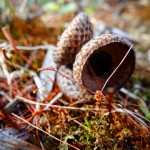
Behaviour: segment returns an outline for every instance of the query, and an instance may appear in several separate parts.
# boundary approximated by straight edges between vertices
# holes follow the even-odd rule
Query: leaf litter
[[[150,73],[148,66],[149,62],[149,58],[145,57],[149,52],[150,45],[148,43],[149,36],[148,33],[149,26],[148,21],[149,16],[147,12],[149,4],[142,4],[132,1],[123,5],[122,9],[114,11],[120,3],[111,4],[111,2],[106,3],[99,8],[95,8],[101,12],[98,14],[90,8],[90,12],[94,12],[89,15],[94,25],[99,25],[98,21],[103,22],[106,32],[116,32],[115,27],[127,34],[131,41],[135,41],[136,52],[138,56],[136,69],[132,77],[126,85],[118,93],[111,95],[105,95],[103,101],[98,101],[94,99],[90,101],[81,103],[74,104],[74,100],[62,94],[55,80],[55,72],[51,71],[36,72],[38,68],[50,66],[56,68],[55,63],[49,60],[50,54],[53,50],[59,37],[64,29],[66,21],[70,21],[75,14],[74,12],[62,15],[58,14],[55,18],[51,13],[54,22],[59,22],[57,25],[50,22],[46,22],[49,18],[47,14],[43,14],[30,20],[24,20],[18,17],[14,17],[7,22],[11,36],[9,38],[15,38],[15,46],[20,53],[15,53],[12,43],[6,40],[3,33],[0,31],[0,45],[1,51],[0,62],[1,66],[0,77],[0,84],[1,110],[0,115],[1,133],[0,135],[7,134],[8,140],[0,138],[3,149],[16,147],[28,149],[27,142],[31,148],[38,149],[50,149],[54,148],[59,149],[142,149],[149,149],[150,142],[149,125],[150,114],[149,111],[150,105],[149,101],[150,97],[149,93],[150,85],[149,77]],[[23,132],[22,138],[17,137],[20,131]],[[10,132],[14,132],[14,137],[10,136]],[[9,138],[13,142],[7,143]],[[46,19],[42,23],[44,16]],[[17,142],[23,139],[21,143]],[[106,101],[111,98],[111,101]],[[1,24],[6,25],[2,22]],[[142,20],[142,25],[140,20]]]

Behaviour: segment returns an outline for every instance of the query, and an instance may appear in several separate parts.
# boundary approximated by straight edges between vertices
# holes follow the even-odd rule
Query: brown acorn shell
[[[99,90],[100,92],[104,84],[110,75],[119,64],[129,49],[132,45],[132,43],[128,40],[117,35],[108,34],[104,34],[102,35],[94,38],[84,45],[77,55],[75,61],[73,65],[73,76],[75,81],[78,85],[82,85],[87,88],[95,92]],[[132,49],[129,53],[124,61],[114,74],[110,79],[106,86],[104,90],[104,94],[106,92],[108,87],[112,87],[115,91],[121,88],[127,81],[133,72],[133,71],[135,67],[135,59],[134,50]]]
[[[64,65],[63,65],[59,68],[59,72],[57,73],[57,77],[56,79],[59,87],[64,94],[73,99],[77,99],[81,100],[82,99],[87,100],[92,97],[91,96],[91,95],[88,94],[86,90],[82,89],[82,88],[77,86],[73,81],[68,79],[68,78],[72,79],[73,77],[72,69]],[[63,76],[59,73],[62,73],[64,75],[66,76]]]
[[[67,64],[74,62],[75,58],[76,55],[83,45],[92,38],[93,35],[92,26],[88,17],[85,13],[79,13],[73,20],[68,27],[63,33],[60,39],[60,40],[57,44],[57,48],[54,52],[53,54],[54,60],[57,64],[62,64],[60,65]]]

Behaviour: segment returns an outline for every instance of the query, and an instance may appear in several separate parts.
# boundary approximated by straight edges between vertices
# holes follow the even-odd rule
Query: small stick
[[[106,81],[101,90],[102,93],[103,91],[111,77],[113,76],[116,71],[121,65],[124,61],[127,56],[131,50],[133,46],[132,44],[131,46],[123,58],[119,64],[111,74]]]
[[[71,79],[60,72],[55,68],[51,67],[43,67],[45,68],[41,68],[37,69],[37,71],[41,71],[48,70],[55,71],[62,75],[63,77],[68,78],[66,79],[73,81],[71,82],[75,83],[73,79]],[[92,93],[93,94],[95,94],[95,92],[91,91],[93,90],[88,89],[80,84],[79,85],[80,87]]]
[[[29,122],[23,118],[22,118],[19,116],[13,113],[12,114],[12,115],[19,119],[23,121],[32,127],[48,135],[54,139],[64,144],[66,144],[73,148],[77,150],[81,150],[76,147],[66,142],[59,139],[52,135],[41,129]]]
[[[54,105],[48,105],[50,106],[48,107],[55,108],[59,108],[71,110],[75,110],[88,111],[95,111],[108,110],[104,108],[96,109],[98,108],[91,108],[79,107],[81,108],[77,107],[64,106]],[[43,103],[41,103],[30,100],[20,96],[16,96],[16,98],[20,99],[19,100],[29,104],[35,105],[39,104],[38,105],[42,106],[46,106],[49,104]],[[45,109],[42,111],[47,111]]]
[[[18,53],[18,51],[16,47],[15,41],[12,37],[7,27],[3,27],[2,30],[2,31],[4,35],[11,45],[15,52],[16,53]]]
[[[5,117],[5,121],[11,125],[11,126],[17,130],[20,130],[20,128],[18,124],[11,118],[11,114],[6,111],[3,106],[1,102],[0,105],[0,109],[2,113],[3,113]]]
[[[4,27],[3,26],[2,31],[4,35],[11,45],[15,53],[20,55],[20,57],[26,61],[28,63],[35,69],[38,69],[28,60],[29,59],[20,53],[20,52],[16,47],[15,41],[11,35],[8,29],[9,28]]]

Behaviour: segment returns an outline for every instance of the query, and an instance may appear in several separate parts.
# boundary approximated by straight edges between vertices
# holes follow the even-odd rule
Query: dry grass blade
[[[79,150],[79,149],[72,145],[59,139],[52,135],[43,130],[32,124],[26,120],[22,118],[17,115],[12,113],[12,115],[26,123],[32,127],[46,134],[56,140],[64,144],[66,144],[71,147],[77,150]]]
[[[16,48],[15,40],[13,39],[8,29],[9,28],[4,27],[3,26],[2,31],[4,34],[6,38],[10,43],[15,52],[17,53],[18,51]]]
[[[16,47],[15,41],[11,35],[8,29],[9,28],[4,27],[3,26],[2,31],[4,34],[6,38],[10,43],[15,53],[17,54],[23,59],[27,62],[35,69],[37,69],[28,59],[28,58],[21,53]]]
[[[103,91],[107,84],[110,79],[121,65],[124,61],[127,56],[132,49],[133,45],[131,45],[131,46],[123,58],[119,64],[111,74],[106,81],[101,90],[103,93]]]
[[[88,108],[80,107],[82,108],[76,107],[65,106],[53,105],[52,104],[48,106],[54,108],[59,108],[71,110],[75,110],[88,111],[97,111],[106,110],[108,109],[98,108]],[[16,98],[20,99],[19,100],[29,104],[38,105],[42,106],[46,106],[49,104],[43,103],[35,102],[20,96],[16,96]],[[45,110],[46,112],[46,109]]]

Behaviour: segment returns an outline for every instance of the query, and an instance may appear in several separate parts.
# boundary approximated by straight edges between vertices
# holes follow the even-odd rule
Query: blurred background
[[[148,119],[150,119],[150,114],[149,110],[150,106],[150,31],[150,0],[68,0],[0,0],[0,28],[2,29],[0,32],[0,95],[1,101],[0,105],[2,112],[0,112],[0,123],[2,130],[1,135],[6,135],[1,137],[0,140],[7,136],[8,136],[11,143],[17,139],[11,137],[12,133],[5,132],[5,128],[10,124],[14,127],[11,117],[9,117],[10,113],[14,112],[23,118],[29,119],[34,124],[42,128],[50,134],[53,128],[54,133],[62,122],[58,122],[58,118],[52,117],[55,112],[58,116],[59,111],[57,110],[51,114],[49,113],[45,114],[43,107],[40,111],[39,105],[34,105],[26,103],[22,103],[18,100],[18,96],[37,102],[50,103],[48,102],[53,101],[53,103],[61,97],[60,101],[57,103],[65,105],[72,104],[72,100],[67,97],[62,97],[62,94],[55,82],[55,73],[51,73],[52,71],[37,73],[37,69],[42,67],[49,66],[56,67],[56,64],[52,60],[52,51],[56,49],[57,42],[58,42],[62,33],[66,28],[74,17],[80,12],[84,12],[87,13],[93,26],[94,36],[100,35],[104,33],[118,34],[119,35],[129,39],[134,44],[136,59],[136,67],[133,75],[125,87],[127,92],[124,91],[122,95],[120,94],[117,98],[119,97],[121,105],[134,112],[141,114]],[[45,122],[50,122],[53,121],[53,127],[49,127]],[[48,142],[44,140],[47,148],[49,148],[48,143],[53,145],[53,142]],[[14,52],[14,46],[18,49],[19,53]],[[20,128],[20,119],[15,118],[18,123]],[[31,139],[31,143],[37,143],[39,137],[33,142]],[[65,141],[70,138],[67,132]],[[4,150],[9,148],[5,145],[3,145]],[[36,118],[35,112],[40,112]],[[37,134],[33,134],[33,139],[35,138]],[[68,129],[70,129],[70,123],[69,121]],[[34,145],[39,145],[42,143],[40,142]],[[47,138],[44,135],[41,139]],[[127,105],[127,100],[129,100],[129,105]],[[33,115],[33,120],[29,117]],[[29,139],[26,136],[24,140]],[[137,107],[133,107],[135,104]],[[65,113],[64,116],[68,116]],[[89,114],[84,116],[90,116]]]
[[[150,40],[149,42],[150,36],[150,0],[90,0],[92,1],[84,0],[23,0],[0,0],[0,27],[6,26],[9,27],[16,41],[20,45],[36,45],[46,43],[57,45],[56,44],[61,34],[67,26],[69,22],[73,19],[76,14],[80,12],[84,12],[88,14],[93,25],[94,31],[94,36],[99,35],[103,33],[110,33],[119,34],[128,38],[135,43],[135,46],[137,50],[137,62],[139,65],[139,67],[146,68],[149,70],[149,63],[150,61],[148,57],[149,56]],[[3,41],[5,39],[3,34],[4,33],[0,32],[0,41]]]

